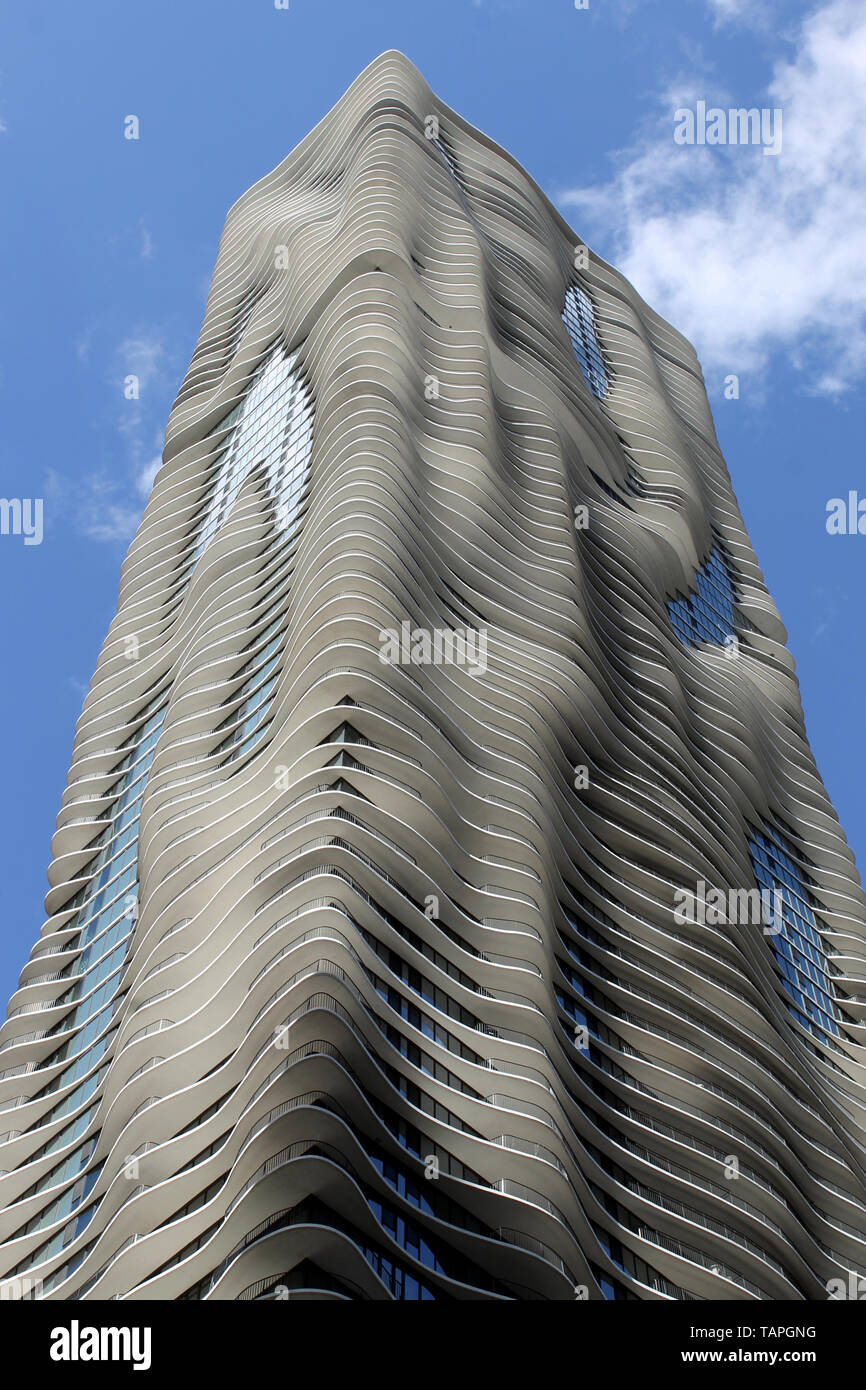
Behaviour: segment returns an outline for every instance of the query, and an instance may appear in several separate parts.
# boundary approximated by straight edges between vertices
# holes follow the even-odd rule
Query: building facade
[[[163,465],[122,571],[118,606],[81,715],[52,850],[45,922],[0,1031],[0,1289],[5,1296],[62,1299],[826,1299],[866,1274],[865,905],[853,861],[806,741],[795,670],[730,487],[694,350],[611,268],[586,249],[519,165],[438,101],[406,58],[388,52],[366,70],[318,127],[228,213],[199,342],[168,422]]]

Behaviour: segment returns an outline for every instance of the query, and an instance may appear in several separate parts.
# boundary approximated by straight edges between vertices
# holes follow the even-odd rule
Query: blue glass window
[[[668,612],[675,631],[684,645],[695,645],[705,642],[723,645],[733,636],[736,622],[734,610],[735,594],[729,567],[720,549],[716,546],[705,563],[696,573],[694,589],[686,596],[669,601]]]
[[[574,284],[567,289],[562,316],[577,358],[590,389],[596,397],[600,398],[606,395],[610,384],[596,332],[593,307],[589,296],[581,286]]]
[[[135,801],[138,809],[164,718],[167,700],[163,691],[161,705],[136,732],[118,769],[123,774],[110,790],[115,802],[104,814],[112,823],[96,842],[102,847],[83,872],[93,875],[81,893],[79,911],[64,925],[79,928],[79,954],[64,972],[80,978],[57,1002],[82,1001],[49,1032],[60,1033],[75,1029],[73,1036],[39,1065],[48,1068],[70,1055],[76,1059],[37,1095],[66,1087],[86,1071],[90,1075],[55,1107],[35,1121],[31,1128],[45,1127],[84,1103],[95,1091],[105,1072],[97,1067],[113,1034],[106,1029],[116,1006],[122,970],[135,921],[134,905],[138,871],[137,808],[133,823],[128,823],[129,790],[135,785]],[[29,1221],[28,1230],[42,1229],[76,1207],[91,1190],[102,1164],[87,1171],[83,1179]],[[97,1207],[95,1202],[18,1266],[20,1270],[46,1259],[82,1232]],[[83,1133],[93,1114],[88,1110],[38,1153],[49,1153]],[[91,1135],[85,1147],[90,1157],[96,1136]],[[111,906],[101,910],[106,898],[112,899]],[[69,1175],[63,1172],[55,1180],[64,1181]],[[110,921],[111,930],[101,934]],[[122,861],[123,872],[115,876]],[[109,886],[103,889],[107,874]]]
[[[783,987],[791,1002],[788,1007],[793,1016],[805,1029],[825,1043],[825,1033],[835,1037],[840,1033],[837,1020],[841,1017],[830,981],[826,954],[813,909],[817,904],[808,889],[803,873],[796,864],[782,833],[766,824],[762,830],[753,832],[748,843],[755,874],[760,888],[777,895],[773,900],[775,910],[781,918],[781,931],[768,936],[781,973]]]
[[[276,507],[278,529],[290,537],[296,529],[304,485],[306,481],[312,443],[313,409],[309,388],[297,368],[297,352],[287,356],[280,345],[263,361],[242,401],[215,427],[217,432],[233,426],[222,445],[213,480],[206,494],[192,558],[193,565],[226,519],[249,473],[255,466],[264,469]]]
[[[203,515],[189,567],[195,563],[227,517],[252,467],[263,468],[275,507],[276,527],[281,536],[290,539],[301,525],[301,508],[309,471],[313,430],[313,405],[309,388],[297,366],[298,352],[288,355],[278,345],[260,366],[244,398],[217,427],[217,431],[232,427],[222,446],[214,477],[203,504]],[[214,752],[226,752],[225,761],[233,761],[251,750],[263,736],[277,679],[280,639],[278,634],[242,668],[247,680],[234,694],[245,698],[224,723],[234,728]],[[267,632],[278,631],[279,621],[275,621]]]

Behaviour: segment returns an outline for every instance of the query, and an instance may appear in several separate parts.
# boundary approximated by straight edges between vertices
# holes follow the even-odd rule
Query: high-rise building
[[[581,242],[512,158],[440,103],[405,57],[388,52],[367,69],[317,128],[229,211],[199,342],[168,422],[163,465],[122,571],[118,606],[81,715],[52,851],[45,921],[0,1033],[0,1266],[4,1293],[54,1299],[827,1299],[866,1273],[865,905],[853,861],[807,744],[794,668],[730,487],[694,350]]]

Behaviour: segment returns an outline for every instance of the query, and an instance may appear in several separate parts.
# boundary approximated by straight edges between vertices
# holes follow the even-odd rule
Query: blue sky
[[[0,494],[45,500],[42,544],[0,535],[3,635],[0,881],[3,885],[0,996],[7,998],[41,922],[49,844],[70,758],[74,726],[115,604],[120,565],[146,501],[168,412],[196,341],[223,218],[233,200],[284,157],[380,51],[399,47],[416,63],[440,98],[516,155],[591,247],[627,272],[646,299],[696,341],[706,373],[717,428],[748,529],[790,636],[816,759],[854,851],[866,863],[862,775],[866,536],[826,534],[826,502],[856,489],[866,498],[862,430],[866,360],[866,21],[855,0],[592,0],[582,12],[569,0],[438,0],[436,5],[346,0],[291,0],[288,12],[264,0],[152,0],[145,5],[79,0],[79,4],[9,6],[0,22],[0,295],[5,308],[0,334]],[[782,152],[768,158],[760,148],[697,149],[673,143],[674,111],[700,101],[719,106],[780,107],[785,115]],[[142,381],[139,401],[126,401],[122,383],[130,372]],[[739,376],[739,400],[725,400],[721,382]],[[124,118],[140,120],[140,140],[123,139]]]

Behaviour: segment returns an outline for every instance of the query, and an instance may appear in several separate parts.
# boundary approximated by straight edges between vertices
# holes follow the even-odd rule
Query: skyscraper
[[[122,571],[118,606],[82,713],[52,851],[45,922],[0,1035],[0,1276],[11,1295],[67,1299],[827,1299],[866,1273],[863,1037],[866,907],[849,850],[808,749],[792,660],[736,505],[693,349],[578,239],[516,162],[438,101],[406,58],[388,52],[364,72],[318,128],[229,211],[199,342],[168,422],[163,466]]]

